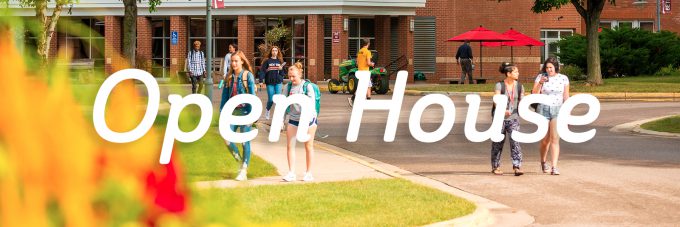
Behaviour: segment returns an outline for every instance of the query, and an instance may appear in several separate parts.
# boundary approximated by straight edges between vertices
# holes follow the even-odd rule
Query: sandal
[[[514,172],[515,177],[516,176],[520,176],[524,174],[524,173],[519,167],[515,167],[513,168]]]
[[[493,169],[491,172],[496,175],[501,175],[504,173],[499,169]]]

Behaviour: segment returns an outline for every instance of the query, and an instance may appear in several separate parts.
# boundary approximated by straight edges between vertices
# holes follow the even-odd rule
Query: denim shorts
[[[299,121],[291,120],[289,120],[289,124],[294,125],[292,126],[298,127],[299,125]],[[318,124],[318,122],[317,118],[313,118],[309,125],[310,126],[317,124]]]
[[[561,106],[552,106],[539,104],[538,107],[538,113],[545,117],[548,120],[556,119],[559,113]]]

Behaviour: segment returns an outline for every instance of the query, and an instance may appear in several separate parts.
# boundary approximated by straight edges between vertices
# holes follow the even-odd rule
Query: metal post
[[[205,81],[206,89],[205,88],[206,95],[212,102],[213,98],[213,89],[212,66],[212,52],[213,54],[212,47],[212,17],[211,12],[212,4],[211,6],[212,0],[206,0],[206,7],[207,5],[206,11],[207,15],[206,16],[206,52],[205,50],[206,56],[206,73],[207,77]]]
[[[657,28],[657,32],[660,32],[661,30],[661,23],[660,19],[661,11],[661,6],[660,1],[662,0],[656,0],[656,10],[657,18],[656,16]]]

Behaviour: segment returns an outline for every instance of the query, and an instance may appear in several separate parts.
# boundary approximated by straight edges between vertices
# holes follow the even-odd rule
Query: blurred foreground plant
[[[57,65],[47,70],[29,73],[26,64],[14,43],[11,25],[6,19],[0,22],[0,54],[0,75],[4,76],[0,88],[0,106],[4,109],[0,113],[0,226],[88,226],[153,225],[162,224],[164,219],[177,223],[186,221],[188,194],[177,160],[163,166],[158,164],[160,137],[153,129],[140,139],[129,144],[115,144],[102,140],[93,129],[91,120],[85,120],[82,107],[74,100],[68,69]],[[142,104],[131,80],[119,85],[110,96],[105,120],[110,128],[116,131],[129,131],[140,121],[144,110],[137,107]],[[68,52],[62,51],[56,61],[69,61]],[[127,67],[119,64],[114,70]]]

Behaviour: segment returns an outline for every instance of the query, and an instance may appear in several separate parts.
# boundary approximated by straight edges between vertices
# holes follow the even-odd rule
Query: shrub
[[[575,81],[584,80],[588,77],[583,73],[583,69],[578,66],[574,65],[566,65],[560,68],[560,72],[568,77],[570,81]]]
[[[660,70],[664,66],[676,67],[680,66],[680,38],[677,34],[666,31],[655,33],[638,29],[623,28],[619,28],[614,30],[608,29],[604,29],[600,34],[600,39],[601,69],[604,78],[626,75],[627,76],[634,76],[644,74],[653,74]],[[561,52],[557,54],[565,65],[574,65],[583,69],[587,68],[587,57],[586,53],[587,45],[587,41],[585,37],[580,35],[575,35],[561,39],[557,44]]]
[[[669,66],[663,67],[657,71],[654,75],[657,76],[667,76],[674,75],[680,73],[680,69],[676,68],[675,68],[671,65],[667,65]]]

